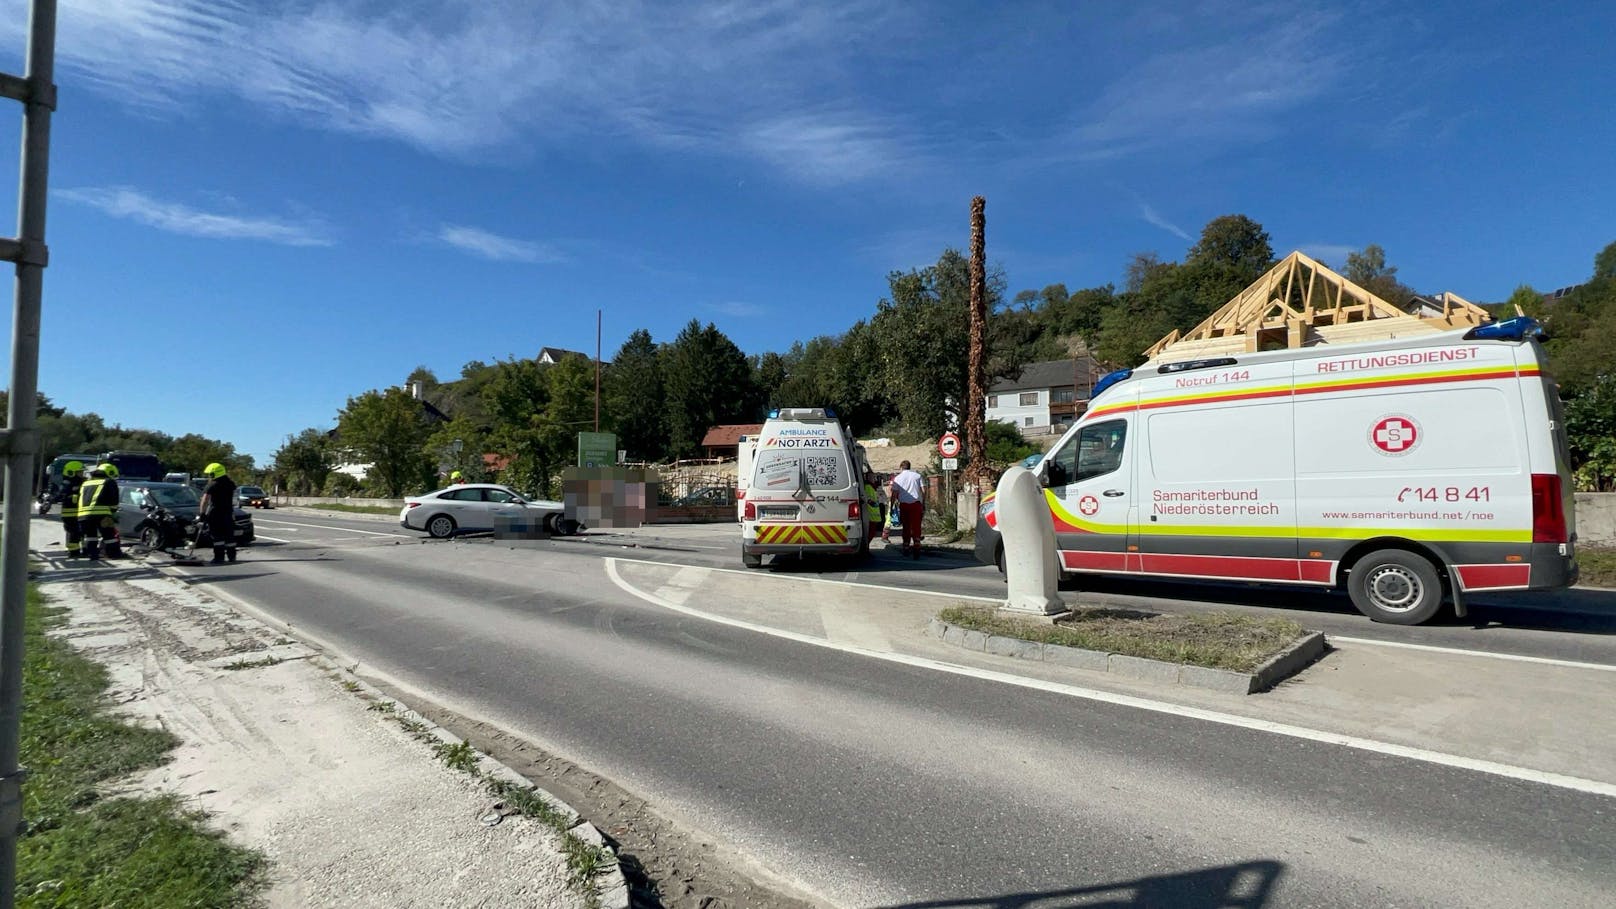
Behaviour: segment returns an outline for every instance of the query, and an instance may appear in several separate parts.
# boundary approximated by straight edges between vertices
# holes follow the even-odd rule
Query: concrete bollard
[[[1007,610],[1049,615],[1065,611],[1066,607],[1058,596],[1058,574],[1053,520],[1040,483],[1033,472],[1018,466],[1009,468],[1001,478],[997,488],[997,527],[1001,534],[1008,586]]]

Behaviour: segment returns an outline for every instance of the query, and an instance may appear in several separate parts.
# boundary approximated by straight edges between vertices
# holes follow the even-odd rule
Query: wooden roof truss
[[[1146,351],[1150,360],[1183,360],[1207,355],[1302,347],[1320,343],[1347,343],[1434,332],[1484,324],[1492,319],[1486,311],[1451,292],[1432,298],[1442,306],[1442,314],[1422,318],[1404,311],[1297,250],[1284,258],[1258,280],[1194,328],[1184,333],[1174,330]]]

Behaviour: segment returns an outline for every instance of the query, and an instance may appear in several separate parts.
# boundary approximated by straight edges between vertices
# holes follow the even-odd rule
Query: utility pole
[[[968,376],[966,395],[966,417],[964,427],[969,464],[964,481],[980,492],[985,484],[986,445],[985,440],[986,306],[985,265],[985,197],[977,196],[971,201],[970,282]]]
[[[50,119],[57,99],[53,76],[57,0],[32,0],[24,78],[0,73],[0,95],[22,102],[25,109],[21,148],[18,237],[0,240],[0,259],[15,263],[15,297],[12,337],[12,368],[6,430],[0,431],[0,448],[5,458],[3,527],[0,531],[0,909],[12,909],[15,903],[16,853],[23,822],[21,785],[25,774],[19,763],[28,549],[31,519],[30,502],[36,471],[39,440],[36,424],[38,365],[43,271],[49,261],[45,238]]]

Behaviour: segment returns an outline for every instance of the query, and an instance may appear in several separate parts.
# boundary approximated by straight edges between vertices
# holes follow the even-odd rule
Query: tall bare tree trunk
[[[986,441],[985,436],[986,323],[987,319],[985,275],[985,198],[977,195],[971,203],[970,289],[968,372],[964,429],[969,464],[964,481],[979,490],[985,486]]]

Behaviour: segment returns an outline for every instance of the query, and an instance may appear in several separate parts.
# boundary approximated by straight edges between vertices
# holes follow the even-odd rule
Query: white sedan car
[[[552,534],[577,534],[583,526],[565,517],[563,503],[546,500],[528,500],[508,487],[494,484],[459,484],[418,496],[406,497],[400,516],[401,525],[407,529],[422,530],[435,538],[445,538],[456,534],[493,531],[500,518],[516,520],[524,516],[540,515],[545,529]]]

